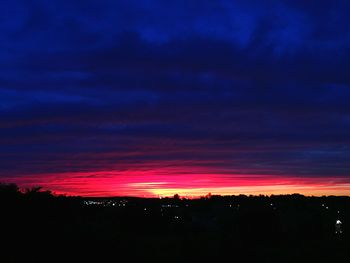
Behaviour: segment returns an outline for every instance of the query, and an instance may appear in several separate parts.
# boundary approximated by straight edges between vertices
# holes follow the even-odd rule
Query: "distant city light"
[[[166,208],[166,207],[170,208],[171,207],[180,207],[177,205],[171,205],[167,204],[169,205],[162,205],[162,207]]]
[[[337,234],[341,234],[342,232],[342,230],[341,225],[342,227],[342,222],[340,220],[336,220],[335,229],[335,233]]]

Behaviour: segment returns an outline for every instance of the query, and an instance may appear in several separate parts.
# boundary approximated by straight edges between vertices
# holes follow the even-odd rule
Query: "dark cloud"
[[[1,21],[0,48],[0,176],[14,176],[58,172],[95,171],[127,168],[142,164],[146,167],[171,161],[228,170],[238,174],[267,174],[305,176],[350,176],[350,105],[350,58],[349,1],[270,1],[266,3],[254,1],[179,1],[172,3],[166,1],[10,1],[0,12]]]

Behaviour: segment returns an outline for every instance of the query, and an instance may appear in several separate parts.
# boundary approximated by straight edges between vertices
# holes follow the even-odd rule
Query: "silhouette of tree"
[[[48,254],[68,257],[68,252],[61,246],[68,244],[82,257],[90,258],[87,254],[81,255],[81,251],[89,253],[91,247],[100,257],[109,251],[116,253],[141,254],[143,262],[158,257],[163,259],[170,256],[180,263],[185,256],[196,258],[200,255],[205,259],[210,253],[215,255],[232,256],[232,248],[235,248],[234,254],[236,258],[250,254],[263,255],[261,262],[281,262],[290,255],[294,255],[293,262],[310,262],[310,255],[320,262],[346,262],[345,256],[349,254],[348,246],[350,239],[347,220],[350,216],[350,197],[307,197],[299,195],[249,196],[222,196],[209,194],[198,199],[181,199],[177,193],[171,198],[90,198],[58,196],[40,187],[29,188],[22,192],[15,184],[0,184],[0,225],[4,226],[1,232],[1,238],[18,252],[26,248],[30,251],[38,248],[42,251],[58,248],[58,253],[48,252]],[[340,217],[343,224],[340,235],[334,233],[334,223]],[[332,260],[322,261],[324,256],[323,252],[328,250],[340,253],[332,253]],[[22,253],[28,257],[35,257],[36,254]],[[276,260],[270,260],[272,256],[276,256]],[[14,260],[9,262],[19,262],[22,260]],[[311,250],[302,249],[307,247]]]

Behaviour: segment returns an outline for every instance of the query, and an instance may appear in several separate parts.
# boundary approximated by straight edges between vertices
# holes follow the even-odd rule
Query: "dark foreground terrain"
[[[305,197],[300,195],[268,196],[232,196],[228,197],[212,196],[194,200],[186,200],[178,197],[158,199],[126,198],[87,198],[55,196],[38,188],[22,192],[14,185],[0,184],[1,255],[1,262],[81,262],[85,261],[106,262],[273,262],[350,262],[350,197]],[[335,233],[337,219],[342,222],[341,233]]]

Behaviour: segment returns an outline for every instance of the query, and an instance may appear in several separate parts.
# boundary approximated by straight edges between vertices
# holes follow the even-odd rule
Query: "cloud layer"
[[[179,175],[185,183],[189,172],[200,168],[197,177],[209,171],[215,179],[221,174],[233,179],[225,181],[227,186],[237,185],[235,179],[238,175],[254,182],[256,175],[287,181],[291,178],[313,179],[332,182],[333,178],[341,178],[342,185],[350,182],[350,32],[349,1],[334,1],[327,3],[316,1],[233,1],[155,1],[11,1],[1,9],[0,64],[0,180],[14,180],[21,184],[32,178],[38,179],[35,183],[49,183],[52,174],[68,174],[74,175],[112,173],[116,183],[122,175],[132,176],[146,170],[151,177],[155,168],[171,176]],[[62,179],[50,188],[64,192]],[[139,184],[148,182],[145,175]]]

